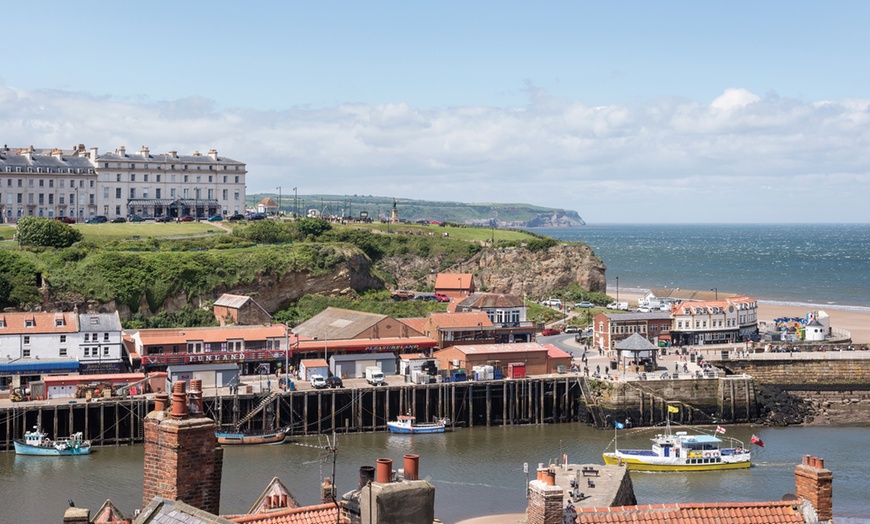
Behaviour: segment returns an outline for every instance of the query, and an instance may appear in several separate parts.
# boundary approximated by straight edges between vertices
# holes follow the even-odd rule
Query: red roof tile
[[[671,524],[720,524],[726,522],[730,524],[804,524],[800,501],[771,501],[769,502],[732,502],[642,505],[634,506],[583,508],[575,508],[577,512],[576,522],[580,524],[593,523]]]
[[[234,522],[241,524],[336,524],[339,511],[333,503],[323,504],[289,509],[285,509],[252,515],[229,516],[225,517]]]

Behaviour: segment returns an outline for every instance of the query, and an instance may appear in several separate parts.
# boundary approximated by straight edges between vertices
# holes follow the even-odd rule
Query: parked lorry
[[[366,367],[365,372],[366,381],[371,385],[376,386],[385,384],[385,378],[383,373],[379,367],[375,366]]]

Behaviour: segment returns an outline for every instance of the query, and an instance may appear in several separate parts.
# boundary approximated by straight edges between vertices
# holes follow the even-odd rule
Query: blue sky
[[[248,192],[298,187],[300,193],[372,194],[392,197],[475,202],[521,202],[576,210],[589,222],[870,222],[870,207],[864,204],[870,185],[870,89],[868,3],[760,2],[697,3],[485,2],[273,2],[217,2],[84,3],[22,2],[4,8],[5,67],[0,70],[0,120],[6,145],[69,148],[78,142],[104,151],[148,145],[152,152],[209,150],[249,163]]]

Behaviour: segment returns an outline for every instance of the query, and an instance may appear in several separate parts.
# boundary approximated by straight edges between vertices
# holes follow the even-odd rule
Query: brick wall
[[[801,464],[795,467],[796,491],[796,497],[809,501],[815,509],[820,521],[829,521],[832,517],[832,472],[824,467],[823,459],[811,456],[805,455]]]
[[[560,486],[550,486],[539,480],[534,480],[529,483],[529,500],[526,514],[527,520],[527,524],[562,524],[564,491]]]

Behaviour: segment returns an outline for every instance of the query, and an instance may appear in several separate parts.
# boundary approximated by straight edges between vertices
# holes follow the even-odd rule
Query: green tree
[[[36,217],[27,216],[21,218],[18,223],[17,230],[18,240],[21,245],[40,247],[64,248],[69,247],[83,238],[81,232],[68,225],[56,220]]]
[[[249,240],[259,243],[272,243],[289,242],[293,240],[291,231],[281,223],[270,220],[261,220],[255,222],[243,230],[242,235]]]
[[[310,218],[306,218],[298,221],[296,224],[296,228],[305,238],[312,237],[315,239],[332,229],[332,226],[326,221],[322,219]]]

